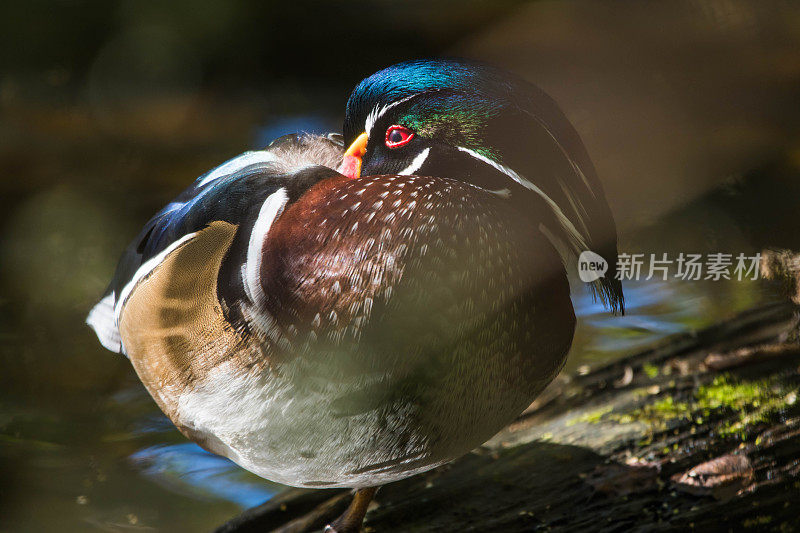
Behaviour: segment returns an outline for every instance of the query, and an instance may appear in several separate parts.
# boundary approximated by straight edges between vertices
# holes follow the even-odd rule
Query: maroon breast
[[[261,275],[268,311],[294,347],[315,343],[352,347],[346,351],[370,366],[375,353],[382,353],[383,364],[389,359],[407,360],[409,353],[434,353],[469,341],[492,351],[501,348],[514,358],[529,359],[534,347],[550,347],[558,362],[539,356],[537,374],[556,371],[570,343],[574,327],[574,318],[563,268],[556,251],[524,214],[512,210],[506,199],[458,180],[413,176],[371,176],[354,179],[334,178],[318,183],[283,213],[273,226],[264,246]]]

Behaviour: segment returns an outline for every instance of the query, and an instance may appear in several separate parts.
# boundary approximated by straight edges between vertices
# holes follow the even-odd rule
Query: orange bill
[[[346,151],[344,155],[340,172],[346,176],[352,178],[356,178],[360,176],[362,157],[365,155],[368,138],[367,133],[361,133],[354,141]]]

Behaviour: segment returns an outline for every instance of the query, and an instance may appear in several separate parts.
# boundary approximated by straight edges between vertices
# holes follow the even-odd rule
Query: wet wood
[[[365,531],[614,531],[719,530],[788,531],[798,528],[797,510],[800,505],[800,404],[796,401],[800,387],[800,349],[790,340],[796,327],[796,307],[788,303],[756,308],[700,332],[673,336],[651,348],[579,375],[557,380],[545,394],[514,423],[481,448],[443,468],[383,487],[366,515]],[[348,491],[292,491],[224,525],[219,532],[270,531],[291,524],[316,531],[345,507],[351,497]]]

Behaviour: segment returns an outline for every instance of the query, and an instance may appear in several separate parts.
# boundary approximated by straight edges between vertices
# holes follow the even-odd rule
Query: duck
[[[552,98],[532,83],[494,66],[465,59],[426,59],[397,63],[360,81],[346,102],[343,134],[293,134],[280,137],[263,149],[246,152],[204,174],[148,221],[122,255],[109,286],[86,320],[106,349],[126,355],[142,383],[162,411],[187,438],[268,480],[295,487],[355,489],[351,505],[325,531],[343,533],[358,531],[377,487],[438,467],[475,449],[515,419],[561,371],[571,346],[576,322],[567,268],[583,250],[598,254],[616,271],[617,230],[599,178],[578,133]],[[610,275],[597,278],[588,288],[613,313],[625,312],[621,282]]]

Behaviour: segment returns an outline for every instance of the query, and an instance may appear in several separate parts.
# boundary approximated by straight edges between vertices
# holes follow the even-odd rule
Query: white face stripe
[[[252,164],[260,163],[277,162],[276,156],[272,153],[267,151],[248,151],[226,162],[212,170],[204,176],[199,179],[197,186],[201,187],[221,177],[232,174],[241,169]]]
[[[425,148],[414,158],[409,166],[399,172],[398,171],[398,175],[410,175],[419,170],[427,158],[430,152],[430,148]]]
[[[373,109],[368,115],[365,122],[365,127],[364,131],[368,133],[371,131],[378,117],[380,111],[377,104]]]
[[[189,240],[194,237],[197,233],[193,232],[182,237],[154,256],[141,265],[132,278],[125,286],[120,293],[117,299],[114,313],[117,326],[118,325],[121,311],[123,306],[136,284],[142,279],[153,271],[164,259],[167,255]]]
[[[379,108],[377,104],[368,115],[365,122],[365,132],[369,134],[374,126],[375,122],[383,116],[390,109],[417,96],[416,94],[402,98]]]
[[[262,250],[265,239],[274,221],[282,212],[288,200],[288,195],[284,187],[269,196],[262,205],[252,231],[248,246],[247,256],[243,270],[243,283],[246,294],[255,305],[260,305],[264,299],[263,289],[259,279],[262,260]]]
[[[504,165],[498,163],[470,149],[462,147],[456,147],[461,151],[466,153],[473,157],[507,175],[519,184],[528,189],[536,193],[543,198],[555,214],[560,223],[567,232],[573,242],[571,244],[581,251],[588,249],[588,247],[583,236],[555,202],[537,186],[520,175],[512,169]]]

